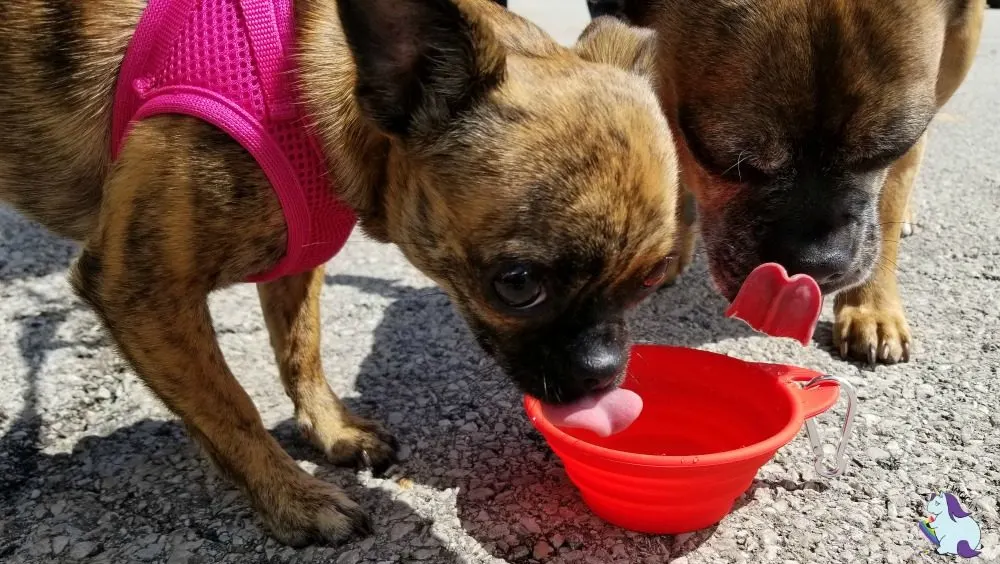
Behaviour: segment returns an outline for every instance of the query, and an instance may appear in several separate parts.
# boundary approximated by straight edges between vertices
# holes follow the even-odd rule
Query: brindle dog
[[[833,341],[842,357],[891,363],[910,359],[911,336],[897,288],[896,263],[900,238],[911,233],[914,219],[911,193],[925,147],[927,125],[965,79],[978,46],[985,0],[698,0],[625,0],[624,17],[658,32],[659,95],[677,141],[685,197],[679,234],[677,271],[689,262],[693,248],[694,199],[714,283],[731,300],[750,271],[762,262],[781,262],[791,273],[806,273],[816,278],[825,293],[836,293]]]
[[[575,48],[563,48],[535,26],[486,0],[297,0],[296,19],[302,97],[326,150],[336,193],[356,211],[366,235],[398,246],[410,261],[447,291],[479,340],[523,391],[553,402],[567,402],[621,381],[630,342],[624,314],[663,281],[673,240],[677,174],[671,134],[653,89],[653,34],[608,21],[591,27]],[[137,374],[184,423],[217,466],[241,487],[275,537],[286,543],[337,542],[370,526],[360,507],[339,490],[301,470],[264,427],[258,412],[227,366],[216,339],[207,302],[209,293],[271,268],[283,255],[287,231],[278,199],[255,160],[229,136],[197,119],[167,114],[137,123],[116,162],[109,162],[112,92],[125,49],[144,7],[144,0],[7,0],[0,4],[0,119],[5,143],[0,158],[0,198],[56,233],[80,241],[84,249],[72,269],[73,287],[98,315]],[[321,269],[258,286],[260,297],[283,384],[302,428],[333,462],[383,470],[394,462],[396,443],[383,426],[350,413],[326,383],[320,357],[319,298],[324,276]]]

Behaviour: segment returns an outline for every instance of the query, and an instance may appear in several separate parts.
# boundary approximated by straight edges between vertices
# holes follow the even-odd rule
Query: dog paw
[[[334,411],[329,411],[322,415],[304,420],[300,419],[300,426],[307,437],[320,449],[324,452],[328,460],[336,465],[351,467],[357,469],[370,468],[375,475],[384,474],[397,460],[398,441],[380,423],[350,414]]]
[[[364,511],[341,490],[302,471],[292,480],[282,480],[256,498],[260,500],[256,505],[266,526],[276,540],[292,547],[300,547],[312,544],[338,545],[353,537],[366,536],[371,532],[370,522]]]
[[[870,365],[874,365],[878,362],[888,364],[910,361],[911,334],[901,306],[896,304],[879,308],[863,305],[845,305],[837,311],[833,336],[834,345],[842,358],[866,362]]]

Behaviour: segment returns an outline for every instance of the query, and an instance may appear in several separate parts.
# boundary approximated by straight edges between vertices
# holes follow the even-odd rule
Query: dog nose
[[[853,256],[843,249],[808,249],[783,263],[790,275],[805,274],[811,277],[821,285],[835,280],[844,274],[851,267]]]
[[[850,272],[854,264],[860,230],[860,225],[856,222],[848,222],[834,228],[821,231],[813,230],[796,234],[795,230],[790,230],[783,236],[774,256],[774,261],[784,266],[790,275],[805,274],[813,278],[820,284],[832,282]]]
[[[590,330],[579,337],[570,358],[571,364],[571,378],[586,392],[599,391],[612,385],[624,368],[627,362],[627,352],[618,335],[618,331],[612,328]]]
[[[587,392],[599,391],[612,385],[614,381],[624,366],[624,359],[620,351],[604,346],[598,346],[577,357],[575,364],[576,374],[582,386]]]

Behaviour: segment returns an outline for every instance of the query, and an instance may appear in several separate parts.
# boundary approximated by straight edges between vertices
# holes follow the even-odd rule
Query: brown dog
[[[561,47],[535,26],[485,0],[297,0],[296,18],[302,98],[324,144],[337,194],[357,211],[363,230],[374,239],[397,244],[408,258],[449,293],[480,341],[523,391],[553,402],[567,402],[621,381],[630,342],[624,313],[663,281],[673,241],[677,175],[671,136],[651,83],[653,34],[616,23],[595,24],[573,50]],[[194,118],[166,114],[137,123],[116,162],[108,162],[112,91],[123,54],[143,8],[143,0],[7,0],[0,11],[0,130],[5,138],[0,160],[0,198],[55,232],[84,243],[71,277],[76,290],[96,311],[139,376],[180,417],[217,466],[241,486],[275,536],[286,543],[335,542],[369,526],[359,506],[334,487],[301,470],[264,427],[254,405],[229,370],[214,336],[207,295],[272,267],[284,253],[287,229],[279,202],[256,161],[228,135]],[[384,469],[394,461],[395,441],[381,425],[350,414],[326,384],[320,359],[318,297],[324,282],[321,269],[258,286],[284,389],[294,402],[296,420],[333,462]]]
[[[977,49],[984,10],[984,0],[702,0],[696,1],[626,0],[625,13],[628,20],[655,29],[659,37],[660,97],[677,141],[684,188],[693,196],[714,282],[725,297],[732,299],[748,273],[761,262],[780,262],[792,273],[806,273],[816,278],[825,294],[837,292],[833,341],[843,357],[890,363],[909,359],[911,338],[898,292],[895,272],[899,238],[912,232],[911,192],[925,146],[926,127],[963,81]],[[684,201],[678,248],[677,271],[689,262],[693,248],[693,205]]]

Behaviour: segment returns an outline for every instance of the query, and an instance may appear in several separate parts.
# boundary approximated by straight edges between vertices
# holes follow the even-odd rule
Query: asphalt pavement
[[[281,390],[253,286],[242,285],[212,296],[212,310],[226,358],[281,441],[308,470],[347,489],[373,517],[375,534],[342,547],[293,550],[268,539],[241,495],[213,473],[181,428],[116,355],[92,314],[72,295],[65,274],[76,248],[0,207],[0,562],[329,562],[339,564],[395,562],[581,562],[592,563],[843,562],[944,562],[918,530],[925,492],[954,492],[984,530],[982,562],[1000,562],[1000,312],[1000,9],[989,12],[979,56],[966,83],[932,125],[928,152],[917,186],[918,224],[915,236],[905,240],[898,263],[901,287],[916,341],[912,363],[868,369],[838,360],[828,345],[832,318],[828,305],[811,346],[754,335],[742,324],[722,318],[724,303],[710,288],[702,259],[675,286],[654,296],[636,313],[635,328],[641,340],[704,348],[752,360],[791,363],[847,378],[859,391],[860,405],[847,474],[834,480],[817,477],[804,433],[779,452],[723,522],[707,531],[675,537],[633,534],[606,524],[589,513],[556,459],[526,420],[516,391],[479,352],[446,297],[390,247],[355,237],[329,267],[323,302],[323,355],[330,383],[356,411],[386,421],[403,444],[401,474],[385,480],[330,467],[292,432],[290,403]],[[588,21],[584,0],[512,1],[511,5],[568,43]],[[819,421],[832,434],[844,412],[842,404]]]

